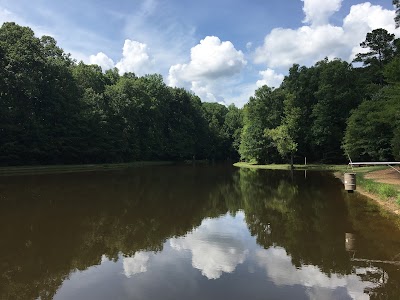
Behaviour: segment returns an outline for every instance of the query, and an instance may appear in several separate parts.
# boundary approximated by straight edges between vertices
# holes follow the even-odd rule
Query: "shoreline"
[[[378,177],[372,179],[370,175],[380,171],[389,169],[381,166],[370,166],[366,167],[359,167],[351,171],[358,174],[356,192],[365,196],[376,202],[380,207],[400,217],[400,177],[397,182],[389,184],[384,182]],[[137,162],[109,164],[56,165],[26,166],[22,166],[0,167],[0,176],[6,176],[56,174],[86,172],[119,170],[138,167],[155,166],[172,165],[177,162],[169,161],[137,161]],[[294,165],[294,170],[301,171],[307,170],[314,171],[328,171],[333,173],[336,178],[343,180],[344,173],[350,171],[348,165],[336,165],[311,164],[307,165]],[[279,164],[259,165],[240,162],[233,164],[234,167],[242,168],[266,170],[290,170],[290,164]]]
[[[65,173],[88,172],[98,171],[117,170],[139,167],[150,166],[154,166],[171,165],[176,162],[170,161],[137,161],[135,162],[126,163],[122,163],[92,164],[70,165],[48,165],[26,166],[20,166],[0,167],[0,176],[30,175],[41,174],[58,174]]]
[[[387,167],[378,166],[358,167],[352,170],[346,165],[324,165],[313,164],[309,165],[294,165],[294,170],[328,171],[333,172],[334,176],[343,182],[344,173],[349,172],[353,172],[359,175],[357,179],[357,185],[356,192],[371,199],[381,208],[400,217],[400,177],[397,183],[393,183],[389,184],[382,181],[379,177],[375,178],[371,178],[369,175],[388,169]],[[241,163],[235,163],[234,166],[240,168],[258,169],[265,170],[290,170],[290,165],[286,164],[257,165],[239,162]]]
[[[381,199],[378,195],[369,192],[365,190],[361,187],[358,187],[356,191],[358,193],[371,199],[376,203],[383,209],[398,216],[400,216],[400,207],[398,204]]]
[[[346,165],[335,165],[313,164],[303,165],[298,164],[294,164],[294,170],[300,170],[304,171],[304,170],[327,171],[345,171],[348,166]],[[259,169],[270,170],[289,170],[291,169],[290,164],[277,164],[259,165],[248,163],[242,162],[238,162],[232,165],[239,168]]]

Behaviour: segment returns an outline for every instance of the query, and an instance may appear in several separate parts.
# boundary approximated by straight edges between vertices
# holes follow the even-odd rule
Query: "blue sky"
[[[188,88],[199,95],[203,101],[218,102],[227,104],[234,103],[239,107],[243,106],[258,87],[264,84],[275,87],[279,85],[293,63],[309,66],[321,59],[339,57],[349,62],[360,50],[359,45],[365,38],[366,33],[380,27],[384,28],[400,37],[400,30],[394,27],[394,10],[390,0],[371,1],[367,2],[354,0],[246,0],[204,0],[200,1],[178,0],[125,0],[115,1],[99,0],[61,1],[39,0],[0,0],[0,23],[11,21],[31,27],[38,36],[46,34],[55,37],[61,47],[79,61],[99,64],[105,69],[116,66],[121,72],[130,71],[140,75],[151,73],[161,73],[168,85]]]

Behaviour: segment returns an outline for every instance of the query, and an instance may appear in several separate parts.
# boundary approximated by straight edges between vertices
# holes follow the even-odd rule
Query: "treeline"
[[[346,161],[349,154],[352,159],[367,161],[400,159],[400,41],[383,29],[377,29],[368,34],[361,46],[366,51],[357,55],[353,65],[339,59],[319,61],[312,67],[293,65],[279,88],[274,89],[267,86],[259,88],[243,109],[214,103],[202,103],[199,97],[184,89],[168,87],[161,76],[156,74],[139,77],[132,73],[119,74],[117,69],[102,71],[101,67],[76,62],[58,46],[54,38],[47,36],[37,38],[30,28],[11,23],[4,23],[0,29],[0,165],[105,163],[138,161],[137,160],[239,159],[258,163],[303,162],[305,156],[309,162],[337,163]]]
[[[169,160],[238,158],[237,151],[242,123],[241,110],[232,105],[228,107],[215,103],[204,103],[195,95],[181,88],[171,88],[164,83],[161,75],[148,75],[139,77],[132,73],[119,75],[117,68],[103,72],[99,66],[76,62],[58,46],[54,38],[47,36],[37,38],[30,28],[20,26],[14,23],[4,23],[0,30],[0,165],[40,164],[67,164],[117,162],[127,162],[137,160]]]
[[[339,59],[318,61],[313,67],[293,65],[279,88],[273,89],[266,86],[261,87],[244,107],[244,124],[240,149],[242,159],[259,163],[273,163],[293,159],[298,162],[304,162],[304,156],[309,161],[331,163],[338,163],[348,160],[347,155],[354,159],[365,161],[400,159],[400,40],[383,29],[377,29],[367,34],[366,40],[361,45],[366,51],[357,55],[353,65]]]

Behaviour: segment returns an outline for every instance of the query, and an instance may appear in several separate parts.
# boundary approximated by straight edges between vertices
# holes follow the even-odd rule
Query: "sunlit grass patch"
[[[393,185],[372,181],[374,180],[366,179],[363,174],[358,174],[357,183],[364,189],[368,192],[374,194],[378,195],[381,198],[385,200],[396,198],[396,203],[400,204],[400,195],[397,189]]]
[[[397,191],[394,187],[384,184],[380,184],[378,187],[378,194],[379,194],[386,198],[392,198],[397,196]]]

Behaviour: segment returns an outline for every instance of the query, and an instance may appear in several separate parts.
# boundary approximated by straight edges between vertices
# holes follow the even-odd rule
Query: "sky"
[[[155,73],[161,74],[168,85],[182,87],[192,91],[204,101],[221,103],[227,105],[232,103],[241,108],[257,88],[265,84],[271,87],[278,87],[294,63],[309,66],[326,57],[330,59],[339,58],[351,62],[355,55],[363,50],[359,45],[373,29],[383,28],[400,38],[400,29],[395,29],[394,19],[395,13],[391,0],[375,0],[367,2],[356,0],[206,0],[199,1],[178,0],[63,0],[0,0],[0,24],[12,21],[32,28],[37,36],[48,35],[53,36],[61,47],[78,61],[100,65],[104,71],[117,66],[121,73],[132,72],[139,76]]]

